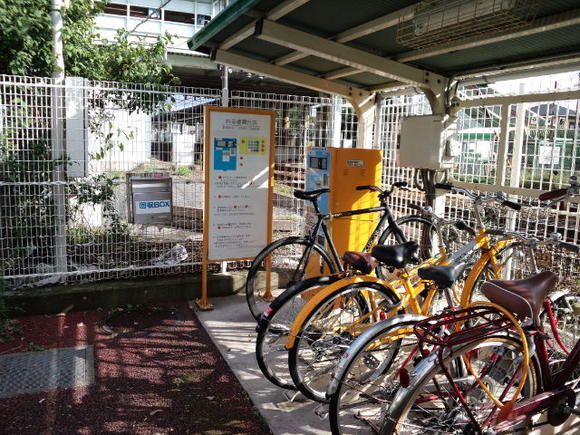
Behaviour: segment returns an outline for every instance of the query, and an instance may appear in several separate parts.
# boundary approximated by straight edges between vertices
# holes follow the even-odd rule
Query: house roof
[[[514,0],[510,2],[491,0],[478,0],[479,10],[473,7],[476,2],[467,0],[393,0],[379,2],[375,0],[285,0],[238,0],[233,2],[190,40],[189,45],[191,49],[210,53],[216,62],[237,67],[321,91],[343,95],[358,91],[377,91],[408,85],[425,87],[442,78],[460,78],[485,76],[507,71],[563,69],[580,68],[580,5],[578,0]]]

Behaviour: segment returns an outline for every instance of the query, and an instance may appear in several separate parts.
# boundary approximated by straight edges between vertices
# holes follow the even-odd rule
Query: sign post
[[[207,291],[208,280],[207,275],[209,262],[234,261],[253,259],[265,245],[271,242],[272,234],[272,205],[275,131],[275,112],[268,111],[207,106],[204,108],[205,184],[204,219],[202,262],[202,297],[195,302],[201,310],[210,310],[214,307],[208,302]]]

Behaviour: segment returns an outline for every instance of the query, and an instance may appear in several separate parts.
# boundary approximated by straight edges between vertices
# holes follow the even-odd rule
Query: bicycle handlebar
[[[508,200],[504,200],[502,203],[502,205],[506,206],[513,209],[514,210],[518,211],[522,208],[521,204],[516,203]]]
[[[564,242],[560,240],[562,236],[558,233],[552,233],[547,238],[540,240],[532,236],[517,232],[494,229],[490,229],[485,232],[491,235],[506,236],[515,238],[519,240],[527,246],[536,247],[540,245],[550,245],[548,244],[556,245],[571,252],[578,253],[580,252],[580,246],[576,245],[572,243]]]
[[[578,181],[576,176],[571,176],[569,180],[571,187],[558,189],[546,192],[539,195],[539,200],[544,201],[552,201],[554,202],[564,200],[575,196],[580,195],[580,184]]]
[[[477,195],[467,189],[451,185],[452,184],[437,183],[434,187],[441,189],[452,191],[460,192],[465,194],[472,199],[481,203],[486,202],[497,202],[512,209],[517,211],[521,210],[522,205],[506,199],[505,198],[506,195],[502,192],[497,192],[496,194],[489,196],[485,196]]]
[[[391,192],[396,188],[402,188],[407,186],[409,184],[405,181],[400,181],[392,183],[390,190],[384,190],[377,186],[371,185],[364,185],[356,186],[355,189],[359,191],[362,190],[369,190],[381,193]]]

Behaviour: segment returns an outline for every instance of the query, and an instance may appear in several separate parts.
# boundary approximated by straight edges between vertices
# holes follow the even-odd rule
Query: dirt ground
[[[93,344],[95,363],[95,384],[91,386],[42,393],[21,395],[0,399],[0,433],[5,434],[198,434],[270,434],[269,430],[252,405],[248,397],[198,321],[185,302],[166,304],[172,311],[157,307],[152,311],[124,311],[109,317],[107,313],[97,311],[68,313],[60,315],[28,316],[19,319],[23,332],[15,341],[0,344],[0,354]],[[99,326],[100,322],[109,325],[108,332]]]

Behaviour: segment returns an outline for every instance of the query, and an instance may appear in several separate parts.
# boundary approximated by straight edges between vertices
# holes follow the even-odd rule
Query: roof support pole
[[[375,121],[375,94],[365,96],[359,96],[348,98],[348,100],[353,107],[358,119],[356,148],[372,148],[373,143],[372,138]]]

